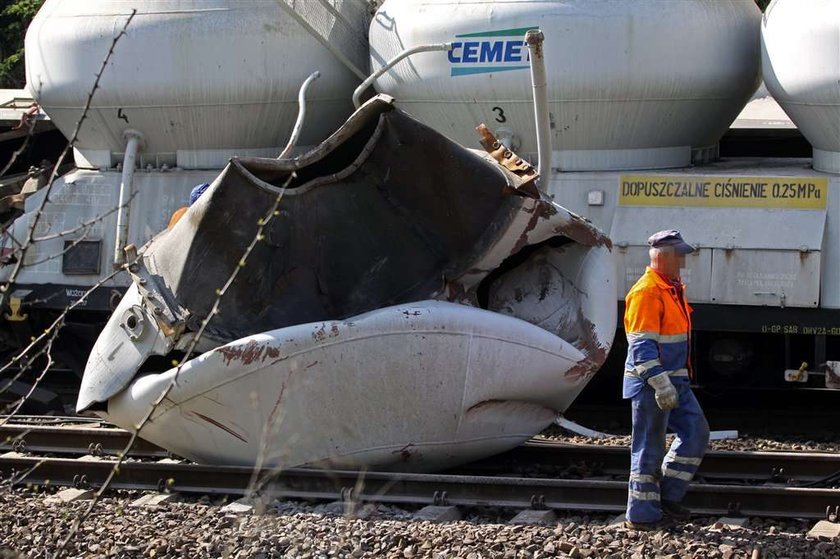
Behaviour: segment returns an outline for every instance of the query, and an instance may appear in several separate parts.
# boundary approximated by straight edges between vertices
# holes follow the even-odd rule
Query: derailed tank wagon
[[[300,202],[332,192],[354,210],[317,223],[343,242],[355,241],[353,215],[368,215],[352,187],[334,185],[360,171],[394,121],[422,123],[432,144],[442,134],[464,146],[477,146],[474,125],[486,121],[499,144],[535,163],[539,149],[524,32],[539,27],[545,32],[551,154],[539,183],[509,177],[510,161],[498,168],[509,204],[516,200],[535,221],[523,229],[500,214],[478,212],[474,237],[436,237],[437,228],[415,222],[409,230],[435,249],[435,265],[417,272],[418,282],[384,295],[414,269],[399,250],[375,260],[359,249],[333,250],[336,262],[355,254],[359,266],[342,303],[319,249],[287,270],[278,257],[266,260],[270,272],[240,285],[238,304],[230,303],[181,372],[184,379],[144,432],[187,456],[209,461],[254,460],[266,441],[265,425],[273,425],[270,464],[285,465],[339,458],[352,465],[394,466],[400,430],[378,434],[390,442],[377,451],[361,433],[355,409],[380,389],[416,393],[434,379],[470,398],[440,405],[452,411],[454,424],[412,401],[385,408],[424,418],[429,429],[401,431],[428,448],[408,455],[414,469],[436,468],[514,444],[564,410],[606,357],[623,294],[645,265],[649,233],[676,225],[700,250],[689,258],[686,279],[694,314],[693,362],[700,382],[775,386],[789,379],[825,386],[807,372],[829,373],[838,356],[840,242],[837,234],[836,101],[830,49],[819,50],[812,76],[786,81],[788,42],[773,47],[773,29],[786,2],[774,1],[763,21],[752,0],[600,2],[394,0],[381,4],[369,26],[371,71],[405,50],[426,44],[445,52],[417,54],[389,69],[374,84],[385,96],[352,115],[351,96],[368,69],[358,58],[369,16],[356,2],[332,2],[319,22],[279,1],[249,5],[218,1],[211,11],[175,0],[149,3],[118,46],[75,152],[78,170],[58,180],[38,231],[46,236],[102,214],[65,253],[65,238],[36,242],[27,259],[61,256],[23,269],[9,297],[36,332],[39,309],[56,313],[121,261],[126,245],[141,246],[159,233],[196,183],[214,183],[194,208],[144,249],[131,277],[110,281],[76,316],[96,327],[119,304],[89,363],[79,409],[95,408],[130,427],[176,374],[169,364],[187,348],[209,303],[192,289],[208,261],[221,279],[247,236],[228,206],[237,203],[232,179],[263,208],[293,170],[305,177],[284,190],[280,223],[287,203],[300,216],[335,206]],[[37,82],[42,105],[61,130],[71,131],[86,91],[73,76],[93,74],[125,15],[106,1],[81,5],[48,1],[31,32],[30,86]],[[766,82],[816,148],[814,163],[785,159],[719,159],[717,142],[758,86],[762,47]],[[529,340],[526,355],[553,354],[565,365],[535,359],[530,391],[512,390],[505,378],[473,377],[475,358],[512,343],[511,333]],[[359,356],[352,346],[381,357],[374,366],[354,366],[353,396],[336,416],[307,427],[304,403],[347,387],[335,368]],[[452,325],[469,339],[497,340],[476,353],[438,335],[438,351],[403,366],[423,344],[399,316],[415,317],[420,330]],[[313,86],[299,148],[289,157],[272,161],[292,134],[299,85],[317,68],[323,77]],[[403,221],[422,214],[422,196],[397,202],[391,173],[370,173],[379,195]],[[491,200],[465,173],[453,179],[472,195],[444,203],[457,222]],[[281,441],[337,428],[340,421],[349,435],[284,457]],[[268,252],[310,245],[313,240],[273,224]],[[451,143],[432,166],[479,157]],[[512,351],[478,367],[502,371],[525,358]],[[375,296],[357,297],[372,277],[397,281]],[[281,393],[266,407],[278,382],[302,395],[297,409]],[[118,203],[120,190],[131,199],[128,220],[106,213]],[[827,37],[839,27],[831,12],[804,16],[824,23]],[[446,254],[455,239],[474,242],[471,252]],[[30,211],[12,229],[19,237],[34,217]],[[174,241],[199,251],[179,260]],[[377,385],[396,369],[404,383]],[[511,432],[500,425],[511,413],[520,419]],[[232,368],[241,373],[240,391],[228,380]],[[486,171],[499,164],[484,158],[472,162]],[[379,338],[399,341],[391,346],[366,345]],[[73,32],[62,18],[86,22]],[[367,238],[381,240],[388,233],[365,231]],[[430,369],[444,376],[417,381]],[[417,178],[434,168],[417,163]],[[469,444],[492,432],[486,446]],[[225,322],[244,308],[239,324]]]
[[[423,470],[442,468],[515,446],[544,428],[568,407],[605,360],[616,328],[614,258],[609,238],[590,223],[551,201],[539,188],[537,172],[483,131],[488,154],[466,149],[404,113],[389,96],[376,97],[351,114],[351,94],[361,80],[349,55],[358,38],[337,45],[338,27],[358,28],[360,2],[238,4],[159,2],[145,4],[116,46],[75,147],[78,170],[56,181],[44,214],[30,211],[13,228],[18,237],[36,218],[45,237],[101,214],[74,244],[86,246],[84,265],[69,271],[78,255],[45,238],[33,245],[26,258],[60,254],[49,266],[24,266],[11,295],[32,318],[43,298],[30,296],[37,289],[76,294],[117,267],[127,266],[128,275],[108,282],[116,305],[87,362],[76,409],[96,411],[126,428],[134,428],[168,385],[171,389],[140,435],[177,453],[200,461],[284,467],[323,462]],[[67,135],[86,97],[77,77],[97,67],[127,17],[124,4],[48,1],[31,30],[30,84],[38,83],[40,104]],[[299,86],[314,69],[322,73],[311,94],[296,152],[282,147],[293,132]],[[212,185],[174,224],[166,224],[173,210],[185,204],[190,187],[206,181]],[[315,26],[311,6],[321,6],[334,28]],[[239,274],[213,313],[215,294],[235,270]],[[85,316],[101,317],[110,307],[90,305]],[[276,217],[265,213],[281,195]],[[246,260],[243,255],[253,239],[258,241]],[[28,200],[35,209],[45,194]],[[213,317],[199,337],[206,316]]]
[[[671,2],[660,0],[632,2],[587,1],[557,2],[503,1],[464,4],[445,0],[410,0],[385,4],[371,23],[372,67],[399,50],[426,43],[452,42],[447,60],[427,58],[391,70],[376,83],[379,90],[396,96],[412,115],[464,143],[468,141],[463,122],[483,119],[505,143],[534,162],[537,156],[529,86],[520,76],[528,72],[528,52],[521,43],[524,30],[537,27],[544,30],[552,151],[546,190],[560,204],[592,220],[614,240],[618,260],[619,312],[627,290],[643,271],[648,257],[647,237],[657,230],[676,227],[700,249],[688,257],[684,279],[694,311],[692,357],[698,384],[710,386],[825,388],[840,386],[836,375],[840,352],[840,201],[837,156],[840,138],[837,40],[840,32],[836,3],[775,0],[763,15],[752,0]],[[814,148],[813,160],[778,157],[719,157],[718,142],[759,85],[762,66],[768,88]],[[614,354],[624,351],[623,333],[619,330]],[[620,371],[623,356],[617,355],[608,368]]]

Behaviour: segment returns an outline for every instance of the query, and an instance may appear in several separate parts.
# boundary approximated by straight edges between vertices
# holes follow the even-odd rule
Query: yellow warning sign
[[[719,207],[783,208],[794,209],[825,209],[827,203],[828,179],[824,177],[797,178],[793,177],[749,177],[656,175],[626,175],[619,178],[619,206]]]

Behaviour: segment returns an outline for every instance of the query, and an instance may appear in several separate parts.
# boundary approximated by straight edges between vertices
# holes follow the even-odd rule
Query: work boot
[[[663,500],[661,503],[661,509],[663,514],[675,520],[686,521],[690,519],[691,515],[691,510],[678,502]]]
[[[647,532],[657,530],[662,527],[662,522],[634,522],[629,520],[625,520],[623,526],[628,529]]]

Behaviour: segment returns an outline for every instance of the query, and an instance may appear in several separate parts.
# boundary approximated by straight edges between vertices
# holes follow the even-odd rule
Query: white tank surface
[[[412,304],[383,308],[347,320],[298,325],[237,340],[193,359],[181,370],[176,386],[140,432],[143,438],[197,462],[280,468],[325,463],[341,467],[428,471],[446,468],[514,448],[552,423],[557,409],[564,410],[587,383],[571,373],[583,354],[562,339],[537,326],[509,316],[441,301],[420,301]],[[176,368],[162,373],[142,376],[108,402],[104,417],[128,429],[137,424],[176,374]]]
[[[333,132],[352,111],[351,95],[360,80],[288,12],[275,0],[156,0],[129,2],[122,0],[47,0],[29,27],[25,41],[27,78],[31,93],[59,129],[68,137],[72,134],[106,53],[134,7],[138,11],[116,46],[79,135],[77,163],[109,168],[120,160],[125,148],[124,130],[131,128],[144,134],[139,158],[143,165],[176,164],[186,168],[221,167],[231,153],[221,155],[221,162],[209,163],[218,152],[234,149],[241,155],[251,149],[283,147],[288,139],[297,115],[297,91],[310,73],[320,71],[320,78],[309,91],[307,109],[317,117],[307,118],[299,144],[316,144]],[[348,22],[364,31],[368,18],[365,4],[349,0],[330,0],[330,5]]]
[[[762,23],[761,36],[763,74],[768,89],[813,147],[813,166],[816,170],[840,174],[840,4],[835,0],[776,0],[768,6]]]
[[[385,3],[375,16],[370,29],[371,60],[374,71],[402,50],[422,44],[452,42],[452,51],[416,54],[379,78],[376,88],[395,97],[405,111],[466,145],[474,144],[473,128],[482,121],[521,152],[533,155],[537,152],[528,53],[523,41],[526,30],[540,28],[543,32],[553,143],[552,166],[565,170],[609,170],[678,167],[716,151],[717,142],[758,86],[760,11],[752,0],[639,0],[622,2],[613,0],[508,0],[504,1],[402,0]]]

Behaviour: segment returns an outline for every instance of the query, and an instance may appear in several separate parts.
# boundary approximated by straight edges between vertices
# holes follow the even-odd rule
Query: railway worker
[[[166,229],[171,229],[181,218],[186,212],[200,197],[207,189],[209,187],[209,183],[203,183],[195,186],[191,191],[189,199],[189,206],[181,207],[175,210],[171,217]]]
[[[649,239],[650,266],[627,294],[624,322],[628,348],[623,385],[623,397],[632,401],[631,466],[625,527],[645,531],[655,529],[665,515],[675,520],[688,520],[690,512],[681,502],[705,452],[709,436],[709,426],[702,410],[689,386],[691,309],[686,300],[679,270],[685,266],[685,255],[695,251],[675,229],[656,232]],[[669,452],[665,454],[666,428],[676,435]]]

